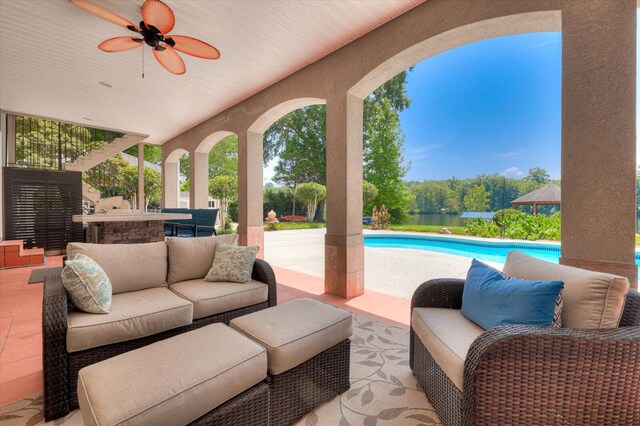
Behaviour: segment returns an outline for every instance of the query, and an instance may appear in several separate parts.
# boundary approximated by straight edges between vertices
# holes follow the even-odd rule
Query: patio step
[[[102,146],[101,148],[94,150],[85,155],[78,157],[74,162],[65,164],[64,166],[65,170],[72,171],[78,171],[83,172],[92,168],[98,165],[106,160],[136,144],[143,142],[147,137],[146,135],[126,134],[110,143]]]
[[[39,265],[43,265],[45,261],[44,249],[40,248],[25,249],[21,240],[6,240],[4,241],[0,241],[0,269],[32,266]]]
[[[101,194],[100,192],[93,189],[90,185],[85,182],[82,182],[82,189],[83,197],[87,200],[94,204],[101,198]]]

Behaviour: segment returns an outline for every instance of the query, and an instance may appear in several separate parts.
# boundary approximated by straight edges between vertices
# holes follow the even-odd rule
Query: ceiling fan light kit
[[[137,33],[139,36],[124,36],[111,38],[99,44],[98,48],[106,52],[119,52],[138,48],[145,44],[151,47],[154,57],[163,67],[173,74],[180,75],[186,73],[186,67],[178,52],[204,59],[214,60],[220,58],[220,52],[216,48],[201,40],[186,36],[168,34],[175,26],[175,15],[169,6],[159,0],[146,0],[141,9],[142,19],[137,27],[132,22],[101,6],[85,0],[69,0],[72,4],[93,14],[105,20]]]

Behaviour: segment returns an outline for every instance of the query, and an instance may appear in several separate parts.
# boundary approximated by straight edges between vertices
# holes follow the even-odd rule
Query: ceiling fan
[[[73,4],[103,19],[137,33],[142,37],[114,37],[99,44],[98,48],[106,52],[120,52],[140,47],[145,43],[150,46],[157,61],[166,69],[172,73],[178,75],[184,74],[186,70],[184,62],[176,51],[200,58],[214,60],[220,58],[220,52],[214,47],[200,40],[186,36],[169,34],[175,24],[175,17],[172,9],[160,0],[146,0],[141,9],[142,19],[138,27],[125,18],[101,6],[85,0],[68,0]]]

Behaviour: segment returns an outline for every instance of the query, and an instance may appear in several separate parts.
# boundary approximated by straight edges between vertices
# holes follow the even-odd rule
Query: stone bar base
[[[264,225],[259,226],[255,226],[243,227],[238,226],[237,231],[238,236],[239,240],[238,241],[239,245],[246,246],[258,246],[261,248],[257,254],[257,258],[264,259]]]
[[[325,292],[345,298],[352,298],[364,294],[364,238],[362,234],[344,236],[328,235],[325,236]]]
[[[164,228],[164,221],[143,221],[123,222],[116,221],[108,222],[90,223],[87,232],[87,241],[100,244],[123,244],[146,243],[164,241],[165,237]]]
[[[561,257],[560,260],[560,264],[571,266],[593,271],[604,272],[626,277],[629,279],[632,290],[638,290],[638,266],[634,263],[626,263],[606,261],[600,261],[584,259],[580,259]]]

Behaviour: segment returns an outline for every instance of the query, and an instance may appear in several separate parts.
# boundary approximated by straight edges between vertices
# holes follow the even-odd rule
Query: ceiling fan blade
[[[178,75],[183,75],[186,71],[186,67],[184,62],[175,50],[168,45],[163,46],[164,50],[158,50],[155,48],[152,49],[154,55],[158,62],[166,69],[172,73]]]
[[[173,48],[178,51],[196,57],[206,59],[218,59],[220,56],[220,52],[216,48],[205,42],[188,36],[172,35],[166,35],[164,41],[170,44],[169,40],[173,40],[174,43]]]
[[[143,20],[147,27],[153,26],[159,30],[161,34],[166,34],[173,29],[175,22],[175,17],[173,11],[166,4],[159,0],[146,0],[142,7],[142,14]]]
[[[131,29],[133,28],[137,30],[137,28],[132,22],[113,12],[99,5],[94,4],[89,2],[85,0],[69,0],[72,4],[93,14],[105,20],[125,28]]]
[[[141,38],[132,37],[128,37],[117,37],[106,40],[101,43],[98,48],[106,52],[119,52],[128,50],[136,48],[142,46],[143,42]]]

